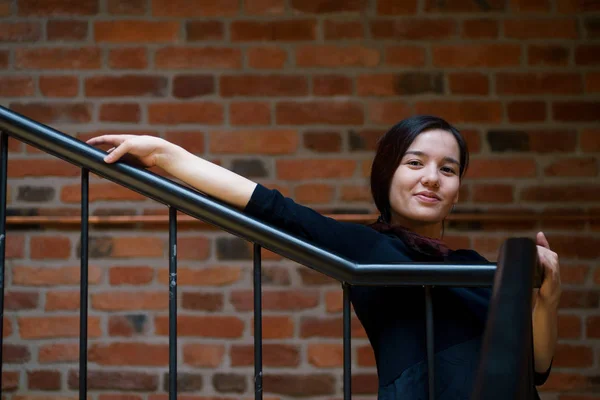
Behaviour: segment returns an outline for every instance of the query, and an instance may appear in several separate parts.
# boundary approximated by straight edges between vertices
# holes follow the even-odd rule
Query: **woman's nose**
[[[438,173],[437,168],[425,168],[421,171],[423,171],[422,184],[428,186],[439,186],[439,177]]]

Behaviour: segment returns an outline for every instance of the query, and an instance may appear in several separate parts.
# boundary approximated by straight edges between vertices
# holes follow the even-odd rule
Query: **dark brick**
[[[373,374],[353,374],[352,379],[352,389],[353,393],[360,394],[376,394],[378,387],[378,380],[377,375]]]
[[[147,316],[143,314],[131,314],[129,315],[125,315],[111,316],[109,320],[109,335],[114,336],[124,336],[129,337],[138,334],[144,334],[148,331]]]
[[[38,371],[27,371],[28,387],[29,389],[38,390],[61,390],[61,374],[59,371],[43,370]]]
[[[217,260],[248,260],[252,259],[252,255],[250,249],[244,240],[236,237],[232,238],[217,238]]]
[[[2,361],[6,363],[24,363],[30,361],[30,356],[29,347],[22,345],[18,345],[6,344],[1,348],[3,349],[2,356]]]
[[[224,26],[222,22],[218,21],[191,21],[186,24],[186,36],[189,41],[214,40],[220,40],[224,38]]]
[[[530,150],[529,137],[525,131],[489,131],[487,134],[487,139],[491,149],[494,152],[519,151],[526,151]]]
[[[593,309],[598,308],[600,299],[600,291],[594,290],[563,290],[561,294],[560,304],[559,307],[562,308],[591,308]]]
[[[367,0],[291,0],[291,7],[295,10],[307,13],[325,13],[348,12],[360,12],[364,10],[368,2]]]
[[[34,202],[44,202],[49,201],[53,199],[56,190],[52,187],[22,186],[18,188],[17,201]]]
[[[87,377],[88,390],[115,390],[138,391],[156,391],[158,388],[158,375],[149,373],[129,371],[88,371],[88,379]],[[79,371],[73,370],[69,372],[68,383],[69,389],[74,390],[79,388]]]
[[[184,309],[196,310],[209,311],[220,311],[223,309],[224,299],[222,293],[208,293],[184,292],[182,295],[182,303],[181,307]]]
[[[111,237],[90,237],[88,244],[88,253],[90,258],[101,258],[106,257],[111,255],[113,249],[113,245]],[[80,244],[77,249],[77,256],[80,257]]]
[[[350,130],[348,132],[348,137],[349,147],[351,151],[364,151],[362,150],[372,151],[376,149],[377,145],[377,141],[382,137],[385,132],[380,130],[364,130],[360,131]]]
[[[337,132],[306,132],[303,137],[303,141],[304,147],[313,151],[318,152],[337,152],[341,151],[342,140],[341,135]]]
[[[247,385],[246,379],[244,375],[228,373],[218,373],[213,376],[213,385],[215,389],[219,392],[226,393],[245,393]]]
[[[209,75],[179,75],[174,78],[173,85],[173,96],[180,98],[191,98],[213,94],[215,91],[215,81],[213,76]]]
[[[291,396],[312,396],[331,395],[335,394],[336,384],[334,376],[326,374],[298,375],[286,374],[281,374],[277,375],[273,374],[266,374],[263,378],[265,392],[280,394]]]
[[[191,392],[198,391],[202,390],[203,386],[203,379],[201,374],[197,374],[180,372],[177,375],[177,388],[178,392]],[[163,383],[164,381],[163,389],[165,392],[169,392],[169,374],[165,373],[163,377]]]
[[[309,268],[303,266],[296,268],[301,278],[303,285],[323,285],[336,284],[337,282],[336,280],[324,274]]]
[[[7,310],[35,309],[38,304],[39,294],[34,292],[8,292],[6,294],[4,306]]]
[[[253,159],[249,160],[239,159],[237,160],[233,160],[231,166],[231,170],[236,173],[249,178],[264,177],[268,177],[268,172],[265,166],[263,161],[259,159]]]
[[[444,94],[444,83],[443,74],[439,73],[412,72],[408,73],[400,74],[396,82],[396,90],[399,95],[408,95],[428,93]]]
[[[290,285],[291,284],[289,272],[287,267],[271,266],[262,266],[262,284],[286,285]]]
[[[587,38],[599,38],[600,36],[600,17],[591,17],[589,18],[588,18],[584,21],[585,29],[587,33]]]
[[[108,0],[108,10],[110,14],[125,15],[142,15],[146,12],[147,6],[147,0]]]

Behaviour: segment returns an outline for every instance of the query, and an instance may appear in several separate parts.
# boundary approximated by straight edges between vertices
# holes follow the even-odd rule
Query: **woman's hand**
[[[550,249],[550,246],[543,232],[538,232],[536,239],[538,254],[538,259],[543,269],[543,274],[544,278],[540,288],[535,297],[535,302],[554,309],[558,308],[561,292],[560,268],[559,266],[558,255]]]
[[[168,155],[168,150],[173,144],[163,139],[155,137],[142,135],[105,135],[88,139],[87,143],[91,145],[109,145],[113,147],[108,151],[109,153],[103,160],[108,163],[113,163],[121,159],[126,160],[127,156],[131,156],[133,162],[147,168],[156,166],[161,167]]]

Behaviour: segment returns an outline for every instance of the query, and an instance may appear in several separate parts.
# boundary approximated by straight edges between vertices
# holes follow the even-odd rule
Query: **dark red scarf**
[[[380,216],[376,222],[368,226],[381,233],[392,233],[402,240],[408,248],[416,252],[416,253],[430,257],[445,257],[449,254],[450,250],[445,243],[440,240],[420,235],[398,224],[394,225],[385,222],[381,216]]]

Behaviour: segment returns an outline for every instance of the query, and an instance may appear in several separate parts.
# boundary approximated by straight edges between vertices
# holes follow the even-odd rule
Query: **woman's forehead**
[[[437,129],[435,130],[426,131],[418,135],[406,151],[418,151],[426,154],[427,155],[434,155],[453,156],[458,157],[460,153],[459,145],[455,137],[449,132]]]

